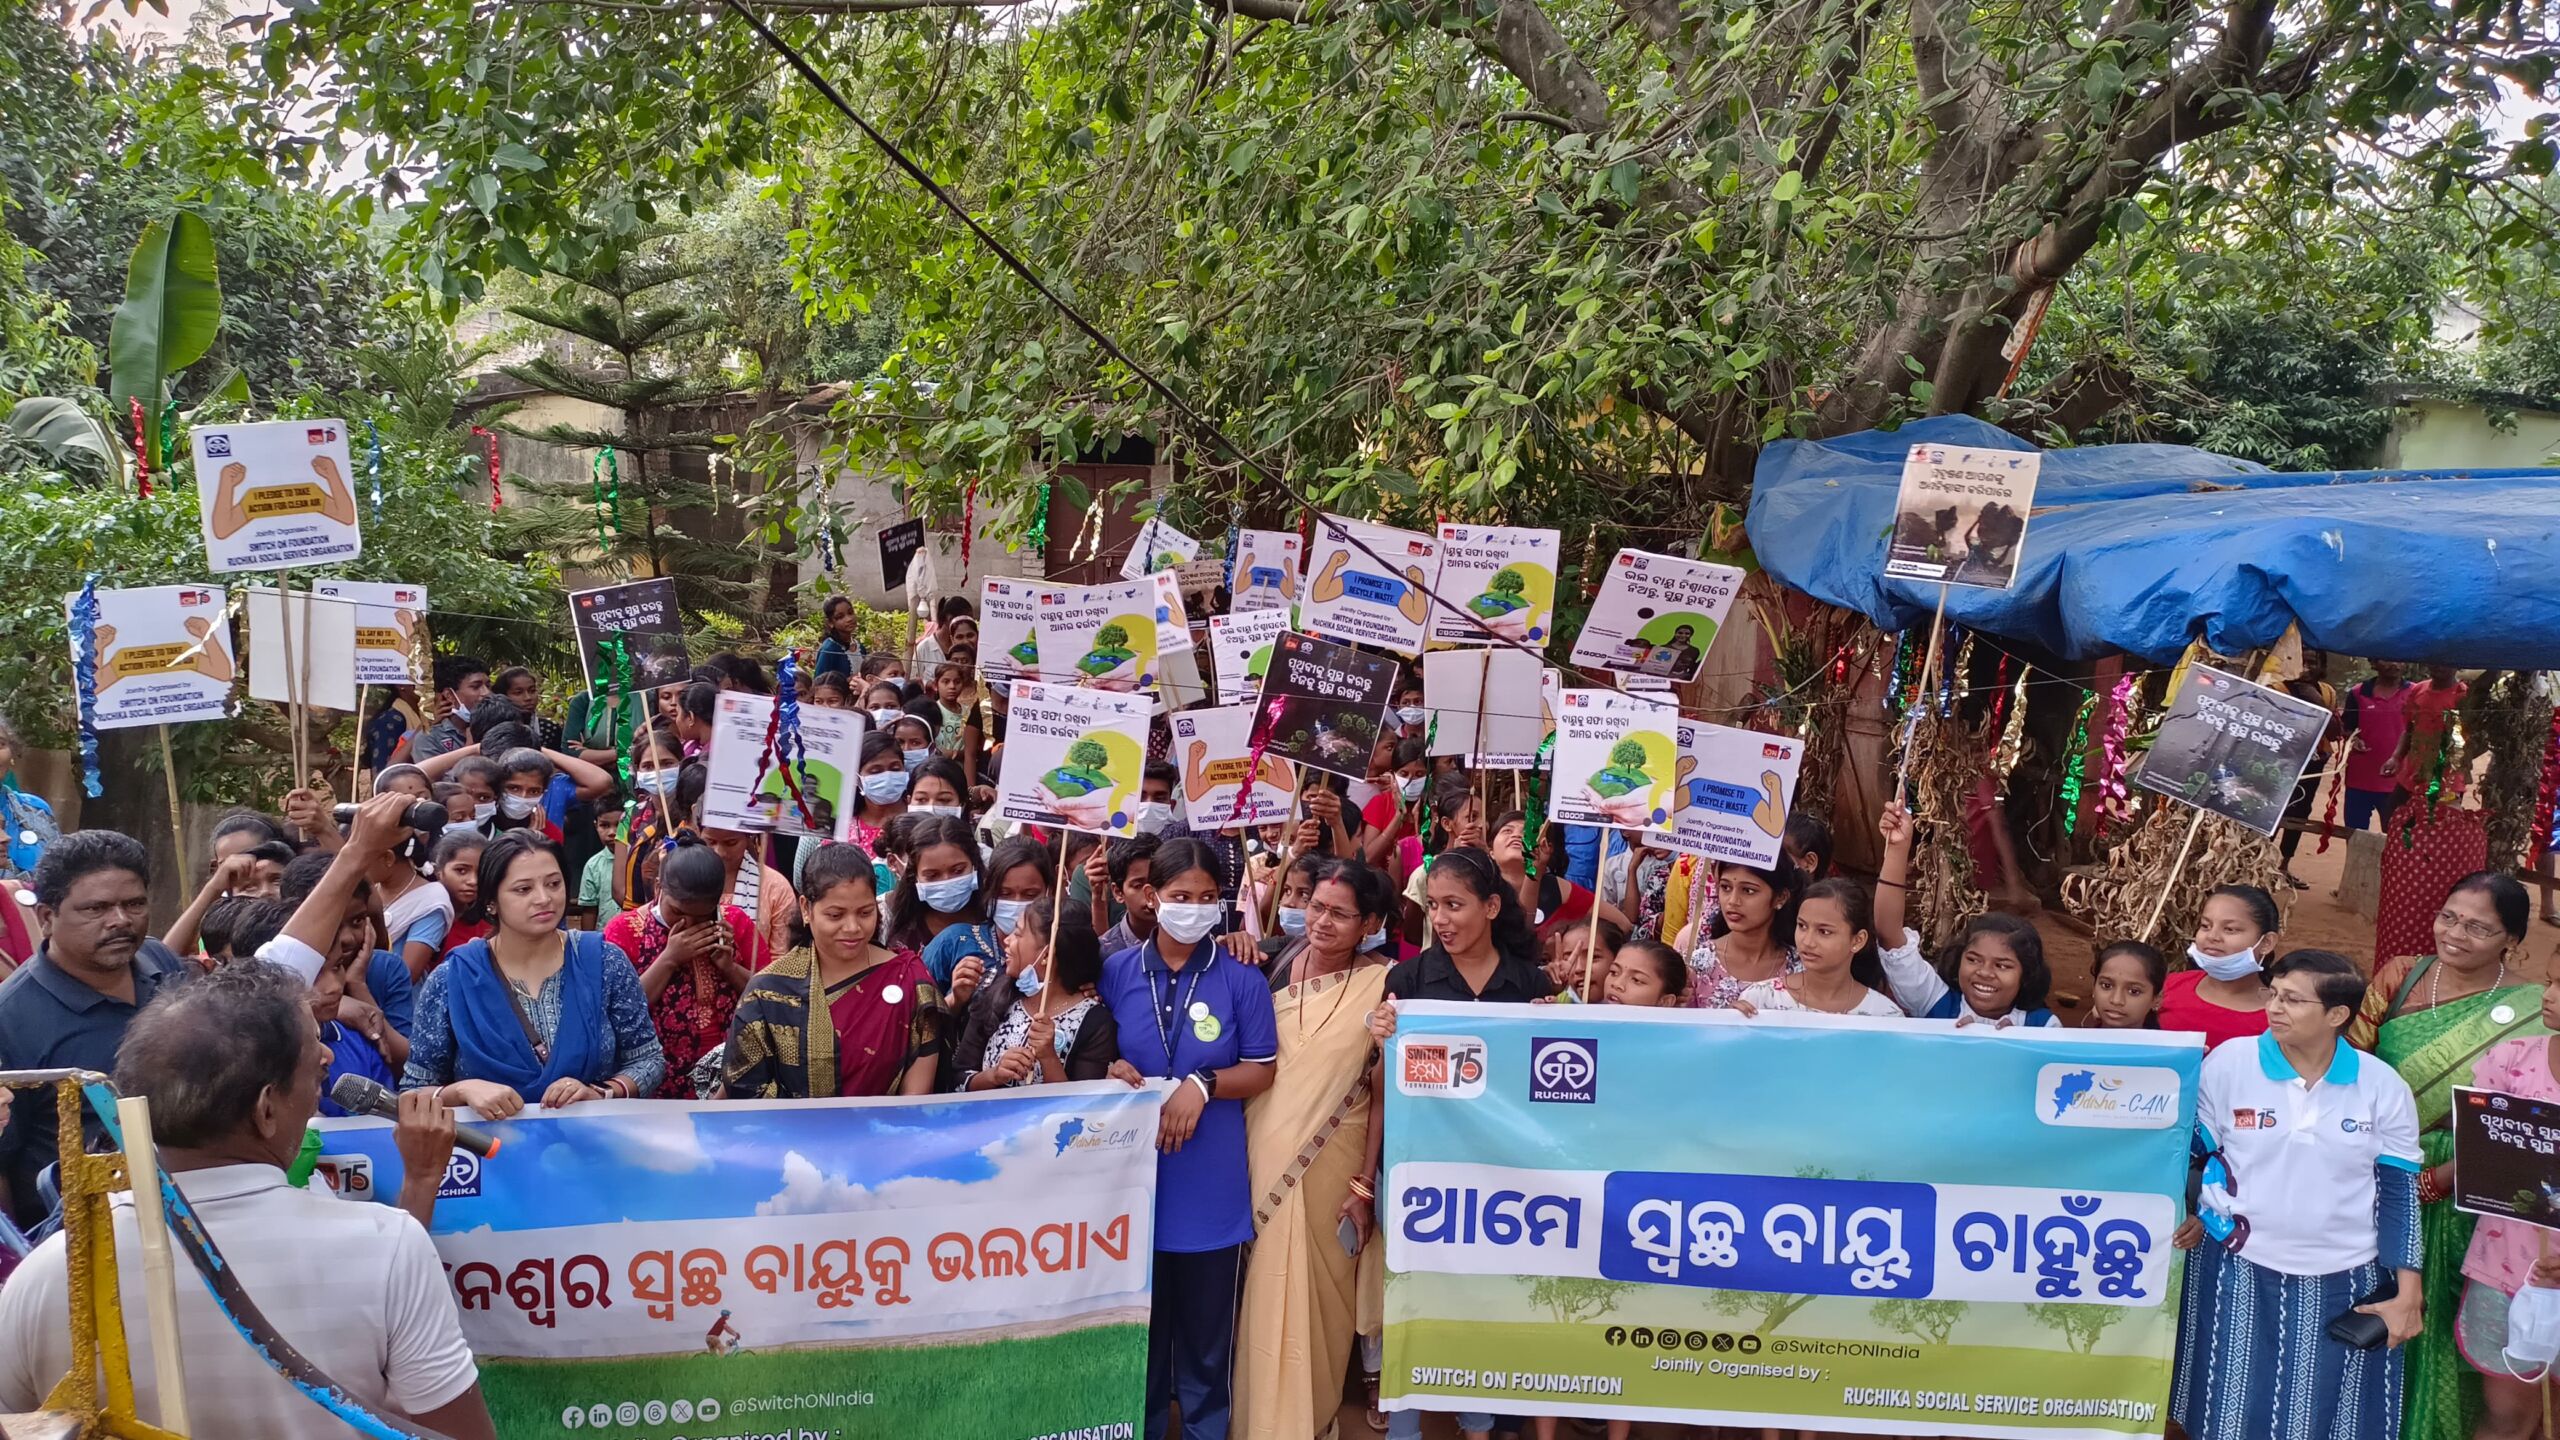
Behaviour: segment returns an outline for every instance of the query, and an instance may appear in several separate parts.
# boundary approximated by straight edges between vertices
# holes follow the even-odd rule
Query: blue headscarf
[[[596,932],[565,931],[561,1013],[546,1062],[538,1058],[510,1001],[507,980],[498,969],[485,938],[456,948],[444,963],[454,1046],[453,1072],[456,1078],[488,1080],[514,1088],[529,1106],[539,1104],[548,1088],[560,1078],[574,1078],[592,1085],[605,1080],[616,1051],[603,995],[604,941]]]

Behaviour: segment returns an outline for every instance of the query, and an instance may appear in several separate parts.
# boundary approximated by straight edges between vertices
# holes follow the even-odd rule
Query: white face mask
[[[904,713],[901,709],[894,707],[874,708],[870,713],[873,720],[878,727],[885,729],[895,724]]]
[[[2257,977],[2262,971],[2261,961],[2254,950],[2246,949],[2229,956],[2214,956],[2191,944],[2189,954],[2196,965],[2213,979],[2229,982]]]
[[[1404,726],[1417,728],[1425,725],[1429,714],[1428,710],[1422,707],[1399,707],[1396,712],[1399,720]]]
[[[1159,905],[1157,916],[1158,927],[1179,943],[1188,944],[1196,942],[1208,935],[1220,923],[1224,907],[1216,903],[1196,904],[1166,904]]]
[[[1036,966],[1024,969],[1016,978],[1015,984],[1020,994],[1027,996],[1035,996],[1042,988],[1042,979]]]
[[[672,769],[636,769],[633,774],[633,784],[643,791],[664,791],[672,789],[678,773]]]
[[[955,805],[915,805],[910,807],[913,812],[925,815],[956,818],[963,815],[962,807]]]
[[[530,817],[540,805],[538,798],[509,793],[500,798],[499,805],[504,814],[510,819],[521,820]]]
[[[2521,1376],[2530,1375],[2530,1383],[2538,1383],[2560,1357],[2560,1289],[2528,1285],[2515,1294],[2507,1316],[2507,1335],[2502,1354],[2511,1370]]]
[[[475,823],[489,821],[496,813],[498,808],[495,801],[475,803],[473,817]]]
[[[1293,938],[1305,936],[1307,926],[1307,914],[1302,907],[1283,906],[1277,909],[1278,922],[1284,934]]]
[[[905,796],[910,782],[909,774],[903,769],[871,773],[860,776],[860,789],[864,798],[876,804],[889,804],[897,802]]]
[[[1167,803],[1142,801],[1138,806],[1135,823],[1136,828],[1140,833],[1152,835],[1160,834],[1172,824],[1175,817],[1173,807]]]
[[[1363,952],[1370,952],[1382,949],[1387,945],[1387,934],[1383,924],[1380,929],[1365,937],[1358,948]]]
[[[1400,792],[1404,801],[1409,804],[1421,800],[1427,784],[1427,777],[1417,776],[1404,778],[1400,783]]]
[[[1009,936],[1018,928],[1020,920],[1032,901],[999,899],[995,902],[993,921],[1000,934]]]

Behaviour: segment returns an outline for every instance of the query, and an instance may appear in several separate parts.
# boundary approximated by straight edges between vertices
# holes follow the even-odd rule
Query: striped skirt
[[[2328,1323],[2378,1286],[2385,1272],[2378,1262],[2321,1276],[2291,1276],[2268,1270],[2209,1242],[2188,1253],[2172,1412],[2191,1440],[2396,1440],[2402,1424],[2402,1359],[2397,1348],[2361,1350],[2341,1345],[2327,1336]]]

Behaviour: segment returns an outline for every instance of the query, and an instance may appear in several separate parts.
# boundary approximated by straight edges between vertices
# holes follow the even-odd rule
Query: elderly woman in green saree
[[[2451,1087],[2469,1083],[2475,1061],[2488,1047],[2515,1035],[2539,1032],[2539,989],[2519,972],[2531,909],[2524,888],[2510,876],[2482,870],[2455,883],[2433,920],[2435,953],[2380,962],[2347,1039],[2395,1068],[2416,1097],[2425,1169],[2419,1181],[2426,1329],[2407,1346],[2403,1440],[2470,1440],[2484,1408],[2479,1377],[2459,1356],[2453,1321],[2462,1289],[2461,1267],[2474,1230],[2474,1217],[2456,1211],[2452,1199]]]

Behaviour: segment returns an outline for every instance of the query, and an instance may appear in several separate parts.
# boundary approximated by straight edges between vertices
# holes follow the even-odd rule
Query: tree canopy
[[[2012,390],[2004,350],[2040,295],[2104,248],[2131,244],[2174,264],[2269,216],[2266,192],[2348,207],[2389,187],[2498,197],[2485,233],[2505,247],[2539,240],[2532,190],[2507,180],[2550,170],[2554,141],[2539,121],[2502,133],[2491,107],[2550,86],[2554,20],[2547,4],[2088,0],[1993,11],[1935,0],[1204,0],[1196,6],[970,0],[787,0],[759,9],[1048,281],[1192,397],[1269,469],[1345,508],[1574,521],[1629,508],[1605,487],[1668,476],[1646,513],[1685,526],[1708,499],[1739,493],[1758,443],[1938,411],[1979,410],[2031,425],[2048,399]],[[1170,428],[1155,400],[934,208],[717,4],[694,0],[528,6],[309,0],[238,40],[297,123],[324,126],[304,164],[362,167],[375,198],[399,206],[416,277],[450,301],[470,297],[492,266],[552,264],[597,240],[560,219],[597,193],[608,232],[632,230],[704,202],[704,181],[752,173],[787,214],[794,276],[811,316],[841,323],[894,300],[902,325],[876,379],[844,404],[847,460],[902,470],[937,496],[987,476],[996,501],[1023,465]],[[1269,506],[1215,455],[1184,450],[1204,494]]]

